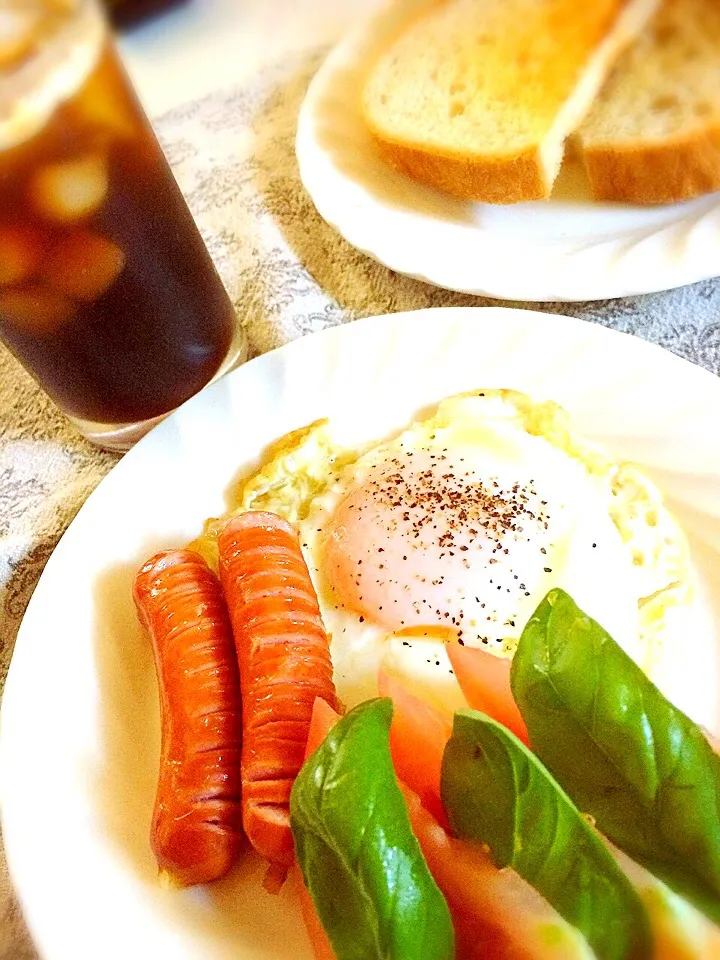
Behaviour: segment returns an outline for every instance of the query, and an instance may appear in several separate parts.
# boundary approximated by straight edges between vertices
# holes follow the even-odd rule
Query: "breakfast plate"
[[[551,200],[507,206],[472,204],[442,194],[396,171],[383,161],[361,119],[360,92],[366,69],[419,4],[420,0],[394,0],[374,12],[335,48],[312,81],[299,115],[296,150],[301,178],[320,215],[352,245],[393,270],[451,290],[509,300],[536,301],[581,301],[621,297],[669,289],[720,275],[720,193],[679,204],[651,207],[592,202],[580,164],[568,162],[560,175]]]
[[[10,871],[34,939],[44,960],[77,960],[162,957],[166,960],[310,960],[310,952],[290,887],[275,897],[261,890],[262,865],[249,855],[229,876],[207,888],[181,892],[160,886],[148,839],[157,773],[159,738],[157,695],[150,646],[138,628],[130,591],[133,577],[143,560],[158,549],[185,544],[199,533],[205,518],[223,513],[238,479],[278,437],[328,414],[348,438],[358,442],[387,436],[448,395],[483,387],[510,387],[566,406],[579,430],[621,459],[632,458],[659,486],[689,537],[702,603],[702,622],[664,674],[665,691],[698,722],[720,732],[718,630],[720,626],[720,449],[713,441],[720,418],[720,384],[714,376],[644,341],[575,319],[516,310],[453,308],[370,318],[304,338],[249,362],[188,402],[132,449],[90,497],[52,555],[27,609],[5,688],[0,731],[0,795],[3,834]]]

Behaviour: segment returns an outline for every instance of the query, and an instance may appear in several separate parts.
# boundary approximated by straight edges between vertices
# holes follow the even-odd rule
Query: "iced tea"
[[[24,0],[14,8],[0,0],[0,336],[59,406],[80,424],[85,433],[108,446],[124,446],[133,433],[111,427],[148,421],[170,411],[199,390],[239,352],[236,316],[156,139],[132,93],[93,0]],[[14,10],[27,19],[24,51],[17,23],[5,36],[15,33],[15,49],[3,48],[3,15]]]

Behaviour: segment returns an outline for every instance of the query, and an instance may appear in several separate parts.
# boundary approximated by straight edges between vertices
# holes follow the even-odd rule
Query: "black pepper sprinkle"
[[[452,460],[443,454],[430,454],[430,469],[415,469],[410,462],[413,453],[402,448],[400,456],[392,461],[395,469],[373,480],[369,491],[376,503],[393,509],[394,513],[385,523],[387,533],[393,534],[397,531],[414,550],[425,549],[435,544],[440,548],[439,559],[453,558],[458,550],[466,556],[471,550],[489,551],[494,543],[493,554],[508,556],[514,543],[527,538],[529,524],[538,529],[548,529],[549,516],[541,507],[547,506],[547,501],[540,501],[533,482],[505,487],[498,478],[488,477],[480,481],[465,469],[453,469]],[[372,574],[357,560],[355,587],[362,590],[362,576]],[[396,583],[403,591],[412,589],[402,578],[398,581],[377,579],[376,584]],[[518,574],[512,574],[520,590],[530,595]],[[499,592],[512,593],[508,586],[494,584]],[[450,619],[447,610],[437,610],[437,617]],[[467,570],[473,567],[464,555],[461,562]],[[431,581],[435,587],[445,581],[442,577]],[[427,582],[415,572],[412,579]],[[376,571],[384,571],[385,564],[377,564]],[[498,563],[493,555],[486,560],[490,563]],[[362,505],[349,505],[360,512]],[[540,547],[541,554],[547,555],[546,547]],[[388,552],[379,546],[377,553]],[[488,620],[497,619],[488,613]],[[463,543],[456,541],[461,535]],[[403,562],[409,558],[405,552]],[[454,616],[452,622],[459,623]]]

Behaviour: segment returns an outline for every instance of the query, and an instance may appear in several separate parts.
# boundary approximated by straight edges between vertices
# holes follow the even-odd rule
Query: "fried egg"
[[[584,610],[600,622],[639,664],[647,670],[662,621],[662,596],[668,605],[686,601],[687,555],[683,537],[649,481],[630,468],[623,468],[572,432],[566,414],[555,404],[537,404],[522,394],[508,391],[483,391],[444,400],[431,417],[419,420],[395,437],[357,450],[344,449],[325,422],[287,436],[263,467],[240,490],[239,509],[272,509],[297,525],[331,642],[338,692],[348,706],[377,693],[377,669],[383,665],[406,676],[418,689],[452,708],[464,703],[445,650],[449,642],[481,647],[511,658],[526,622],[551,587],[563,587]],[[653,603],[652,617],[644,617],[644,606]]]

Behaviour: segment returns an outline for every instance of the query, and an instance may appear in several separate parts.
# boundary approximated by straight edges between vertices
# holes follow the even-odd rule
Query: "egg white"
[[[341,697],[350,705],[377,694],[377,669],[382,665],[405,676],[418,690],[452,708],[465,704],[446,655],[449,632],[436,624],[411,635],[395,621],[391,626],[352,608],[357,598],[340,596],[333,586],[333,571],[327,569],[327,539],[344,505],[388,465],[412,453],[427,457],[446,451],[454,470],[461,462],[474,476],[506,488],[530,483],[552,520],[549,543],[537,541],[537,524],[524,556],[513,554],[511,566],[492,581],[521,572],[527,587],[511,610],[496,603],[491,623],[469,613],[463,622],[463,641],[511,657],[523,626],[545,593],[553,586],[563,587],[585,611],[601,623],[653,679],[660,677],[687,633],[693,590],[687,541],[653,484],[630,464],[617,464],[606,452],[577,435],[563,409],[551,402],[539,403],[516,391],[494,390],[456,396],[440,402],[433,414],[417,421],[393,439],[369,444],[362,450],[345,447],[333,425],[324,420],[288,434],[273,445],[263,466],[248,477],[238,490],[236,510],[260,509],[275,511],[297,526],[331,641],[336,681]],[[473,557],[472,578],[461,584],[466,600],[490,593],[488,565]],[[204,535],[194,543],[212,561],[217,551],[215,539],[223,521],[209,520]],[[369,530],[364,542],[375,539]]]
[[[312,503],[307,518],[298,522],[303,546],[316,585],[325,625],[332,637],[332,650],[339,695],[350,705],[375,694],[377,670],[381,664],[408,677],[415,684],[453,708],[463,703],[446,654],[447,631],[437,625],[426,626],[419,635],[405,634],[353,608],[333,584],[333,571],[327,565],[327,537],[342,502],[384,469],[391,470],[409,454],[443,456],[456,467],[461,462],[466,473],[506,490],[531,483],[539,501],[544,502],[549,516],[542,554],[536,541],[540,531],[530,523],[513,540],[509,568],[503,553],[489,561],[475,555],[456,597],[447,597],[448,603],[467,611],[463,622],[462,641],[471,646],[484,646],[503,656],[512,656],[525,623],[551,587],[563,587],[587,613],[599,620],[635,660],[639,658],[637,597],[632,588],[632,559],[610,517],[603,494],[582,464],[546,441],[521,429],[514,417],[478,415],[478,407],[493,407],[468,397],[451,414],[417,423],[390,442],[379,444],[343,468],[335,480]],[[368,531],[368,554],[375,551],[383,531]],[[503,584],[519,577],[526,590],[512,593]],[[437,511],[437,522],[442,523],[445,515]],[[483,599],[482,611],[476,599]]]

